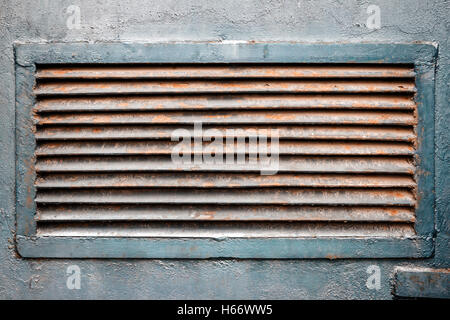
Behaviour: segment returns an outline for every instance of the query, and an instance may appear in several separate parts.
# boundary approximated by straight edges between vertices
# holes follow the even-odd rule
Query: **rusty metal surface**
[[[38,157],[36,165],[37,172],[89,172],[148,171],[207,171],[218,172],[226,171],[259,172],[261,167],[248,165],[205,164],[200,168],[194,165],[190,166],[189,165],[181,166],[172,162],[170,156],[155,156],[132,156],[110,157],[106,156],[98,157],[88,156],[66,157]],[[280,156],[279,163],[279,172],[352,173],[403,173],[413,175],[414,171],[414,165],[409,157],[330,157],[318,156],[314,157],[294,156]]]
[[[46,204],[38,207],[38,221],[114,221],[181,220],[239,221],[352,221],[407,222],[415,222],[414,208],[397,206],[376,207],[364,206],[303,206],[269,205],[210,205],[198,204],[194,205],[162,204],[74,204],[69,207],[63,204]]]
[[[381,93],[393,92],[398,93],[411,93],[415,92],[414,82],[409,80],[393,80],[389,81],[381,80],[356,80],[352,81],[344,80],[323,81],[297,80],[287,80],[283,81],[275,80],[270,81],[269,80],[223,80],[222,81],[212,80],[208,81],[200,80],[183,81],[169,80],[163,82],[156,80],[152,81],[144,80],[128,80],[127,82],[115,81],[72,81],[42,82],[36,89],[35,94],[48,96],[55,95],[77,95],[84,94],[88,95],[111,94],[157,94],[178,93],[182,94],[189,93],[240,93],[244,92],[257,93],[278,93],[282,92],[293,93],[309,93],[313,92],[322,93],[328,92],[337,93],[368,93],[370,92]]]
[[[90,124],[92,125],[107,124],[192,124],[195,122],[201,122],[205,124],[222,124],[226,123],[235,124],[322,124],[344,125],[359,124],[369,125],[373,124],[394,125],[413,125],[416,121],[412,112],[398,111],[362,111],[357,110],[347,111],[336,110],[328,111],[321,111],[315,110],[303,111],[291,110],[276,111],[270,110],[239,111],[184,112],[170,111],[154,112],[136,112],[132,113],[120,112],[108,113],[104,112],[92,113],[67,113],[38,115],[37,120],[39,125],[57,125]]]
[[[424,268],[411,268],[399,267],[395,269],[394,285],[393,292],[395,296],[406,298],[431,298],[450,299],[450,269]]]
[[[302,186],[307,187],[363,187],[367,188],[376,187],[413,187],[415,183],[412,177],[405,175],[358,175],[350,176],[346,174],[307,174],[281,173],[273,176],[269,176],[252,173],[224,173],[218,174],[205,172],[197,173],[178,172],[138,173],[117,173],[105,173],[89,174],[83,173],[73,174],[61,173],[43,174],[37,179],[36,184],[38,188],[74,188],[97,187],[175,187],[216,188],[231,187],[235,188],[256,187]]]
[[[204,125],[203,137],[212,137],[207,130],[212,129],[220,131],[225,139],[228,135],[226,129],[241,129],[241,131],[234,131],[234,137],[255,137],[257,130],[263,129],[272,130],[278,130],[279,139],[285,139],[308,140],[312,138],[316,140],[356,140],[407,141],[412,142],[415,137],[412,127],[388,127],[384,126],[380,127],[349,126],[319,125],[310,126],[306,125],[301,126],[293,125],[288,126],[284,125],[254,125],[250,126],[236,125],[230,125],[226,126],[220,125]],[[170,139],[174,128],[168,125],[164,126],[152,125],[129,125],[125,126],[115,125],[109,125],[93,126],[86,125],[78,126],[45,126],[39,129],[36,134],[36,140],[101,140],[124,139],[131,141],[133,140],[154,139]],[[176,128],[181,128],[188,131],[191,137],[200,137],[189,125],[176,125]]]
[[[150,154],[157,155],[170,155],[174,147],[179,143],[176,141],[146,140],[139,141],[77,142],[42,142],[35,152],[38,156],[61,155],[131,155]],[[415,152],[413,146],[407,143],[399,142],[346,142],[338,145],[332,142],[302,141],[281,141],[278,145],[280,155],[411,155]],[[220,152],[224,154],[236,154],[240,153],[251,154],[257,154],[258,150],[253,150],[248,143],[238,143],[231,144],[231,145],[224,143],[219,146],[212,146],[207,149],[215,153]],[[202,150],[194,150],[194,143],[184,146],[178,148],[179,152],[205,155]],[[203,151],[210,144],[207,142],[203,142]],[[268,142],[268,149],[272,145]]]
[[[190,189],[182,188],[178,189],[162,188],[118,189],[117,188],[80,190],[41,190],[35,199],[36,203],[166,203],[233,204],[252,204],[313,205],[347,205],[414,206],[415,200],[411,191],[402,189],[382,189],[378,190],[358,189],[338,189],[282,188],[278,187],[269,189],[265,188],[244,190],[233,188],[214,189],[208,190],[194,188]]]
[[[313,66],[303,65],[261,65],[256,68],[250,65],[185,65],[174,65],[155,65],[151,66],[145,65],[123,66],[89,66],[89,65],[69,67],[48,66],[38,70],[36,77],[40,79],[131,79],[141,78],[144,79],[151,78],[225,78],[331,78],[335,77],[346,78],[359,78],[364,77],[385,78],[399,78],[414,77],[415,73],[413,68],[409,66],[358,65],[319,65]]]
[[[190,110],[231,110],[262,109],[266,108],[273,109],[332,109],[336,108],[343,109],[378,109],[411,110],[416,106],[410,96],[377,94],[376,100],[371,94],[360,94],[353,96],[331,94],[323,95],[314,95],[302,94],[301,99],[296,95],[283,93],[283,94],[239,94],[189,95],[182,95],[172,96],[168,95],[136,96],[116,96],[112,97],[94,96],[86,97],[78,96],[67,99],[67,97],[40,97],[35,109],[40,112],[71,112],[90,111],[127,111]]]
[[[414,213],[416,202],[414,172],[415,135],[414,72],[412,66],[384,65],[247,65],[231,65],[39,66],[36,76],[36,171],[38,235],[48,236],[199,236],[293,237],[324,236],[409,236],[414,234]],[[194,134],[194,122],[203,122],[204,130],[217,129],[227,136],[226,129],[243,129],[241,135],[252,136],[259,129],[278,129],[280,141],[279,173],[272,176],[260,176],[260,166],[219,164],[181,165],[171,162],[170,153],[177,142],[170,141],[172,131],[180,127]],[[247,158],[250,151],[245,143]]]
[[[382,236],[387,237],[407,237],[415,234],[411,224],[401,223],[346,223],[344,229],[340,223],[283,222],[260,222],[256,224],[250,224],[246,222],[217,222],[212,223],[206,222],[130,222],[100,223],[96,222],[82,223],[78,222],[70,223],[43,223],[38,230],[38,236],[75,236],[122,237],[169,237],[173,238],[180,237],[219,237],[284,237],[325,237],[329,236],[346,237]]]

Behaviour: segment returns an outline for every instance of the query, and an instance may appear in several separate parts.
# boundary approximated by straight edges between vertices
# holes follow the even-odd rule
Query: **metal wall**
[[[450,26],[450,3],[444,0],[430,1],[352,1],[326,0],[314,1],[244,1],[240,0],[218,1],[199,0],[195,1],[85,1],[2,1],[0,7],[0,109],[0,298],[220,298],[224,299],[279,298],[293,299],[312,298],[364,298],[391,299],[395,269],[400,266],[413,269],[423,267],[450,268],[449,242],[450,180],[449,126],[450,116],[448,91],[450,67],[448,34]],[[436,230],[436,250],[433,258],[422,260],[238,260],[234,259],[190,260],[115,260],[22,259],[16,254],[14,237],[15,225],[15,121],[14,42],[103,42],[107,41],[140,42],[196,41],[254,41],[342,42],[402,42],[425,41],[438,43],[439,49],[436,82]],[[67,269],[71,265],[79,265],[81,272],[81,290],[69,290],[66,285]],[[381,268],[381,286],[379,290],[366,288],[367,269],[372,264]],[[380,7],[381,29],[367,29],[367,8],[373,4]],[[73,26],[71,4],[80,8],[80,29]]]

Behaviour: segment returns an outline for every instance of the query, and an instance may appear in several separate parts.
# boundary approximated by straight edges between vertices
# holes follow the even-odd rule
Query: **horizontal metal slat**
[[[354,206],[350,207],[338,206],[290,206],[270,205],[209,205],[199,204],[195,205],[159,204],[116,204],[112,205],[104,204],[53,204],[47,205],[39,204],[37,208],[37,220],[45,222],[50,221],[141,221],[154,220],[173,221],[177,220],[186,221],[264,221],[374,221],[397,222],[415,222],[414,209],[410,207],[360,207]]]
[[[173,141],[151,140],[149,141],[81,142],[51,142],[41,143],[36,150],[36,155],[40,156],[59,155],[136,155],[142,154],[169,155],[176,152],[188,154],[200,154],[206,156],[219,153],[222,154],[221,159],[230,154],[250,154],[254,155],[258,154],[258,146],[255,140],[254,144],[237,142],[229,144],[224,140],[220,147],[208,142],[199,143],[198,145],[203,145],[201,150],[196,150],[194,141],[186,146],[182,142]],[[409,143],[397,142],[339,142],[341,143],[323,141],[319,142],[315,141],[280,141],[276,144],[272,144],[269,140],[267,144],[268,152],[281,155],[413,155],[414,149]]]
[[[119,173],[63,174],[49,174],[38,177],[35,185],[39,188],[84,188],[121,187],[173,187],[216,188],[271,187],[280,187],[284,186],[295,187],[362,187],[366,188],[375,187],[412,187],[416,184],[411,176],[399,175],[380,175],[306,174],[283,174],[269,175],[234,173],[190,173],[181,172],[177,173]]]
[[[130,223],[81,223],[56,224],[48,223],[38,224],[38,236],[98,237],[192,237],[196,238],[207,237],[215,238],[234,237],[250,238],[255,237],[271,237],[275,238],[294,237],[409,237],[414,236],[414,229],[411,224],[397,223],[318,223],[296,222],[284,223],[270,222],[266,223],[260,222],[256,223],[244,222],[173,222],[169,224],[165,222]]]
[[[261,171],[261,166],[248,164],[243,165],[235,164],[214,164],[208,165],[204,164],[200,167],[194,164],[190,165],[175,164],[169,156],[131,156],[109,157],[60,157],[38,158],[35,169],[39,172],[71,172],[75,171],[86,172],[104,172],[133,171],[140,172],[147,171],[151,172],[160,171],[195,171],[234,172],[238,171],[247,172],[257,172]],[[348,172],[355,173],[404,173],[411,174],[415,171],[411,160],[406,158],[384,157],[324,157],[280,156],[279,163],[278,172],[315,172],[344,173]]]
[[[43,124],[76,125],[82,124],[97,125],[120,124],[192,124],[199,122],[206,124],[240,124],[244,125],[257,124],[326,124],[343,125],[347,124],[354,125],[360,124],[369,125],[383,124],[384,125],[412,125],[417,122],[412,112],[383,111],[385,112],[369,111],[312,111],[279,111],[269,112],[265,111],[219,112],[169,112],[103,113],[63,114],[65,113],[43,115],[37,116],[38,124],[43,125]]]
[[[300,93],[311,93],[315,92],[326,93],[385,93],[389,92],[402,93],[415,93],[416,89],[412,81],[399,80],[379,81],[358,80],[350,81],[340,80],[326,81],[298,80],[280,81],[248,80],[200,81],[202,80],[180,81],[171,80],[169,81],[128,80],[126,81],[93,81],[77,82],[73,81],[67,82],[40,82],[34,91],[36,95],[75,95],[136,94],[199,93],[269,93],[273,92]]]
[[[398,141],[413,141],[415,137],[412,127],[355,126],[320,126],[316,125],[310,126],[255,125],[251,126],[245,125],[238,126],[234,125],[224,126],[217,125],[213,126],[203,126],[203,131],[197,134],[191,126],[185,125],[166,126],[158,125],[129,125],[125,126],[119,125],[90,126],[86,125],[83,126],[43,126],[38,128],[36,134],[36,140],[105,140],[124,139],[131,140],[154,139],[170,139],[172,134],[175,129],[183,129],[188,131],[191,137],[200,137],[209,138],[214,137],[214,132],[220,132],[224,138],[231,136],[240,137],[238,136],[253,137],[258,135],[258,130],[277,130],[280,139],[310,139],[321,140],[325,139],[334,140],[375,140]],[[227,130],[235,130],[232,132],[227,132]]]
[[[37,195],[36,203],[160,203],[215,204],[249,204],[312,205],[360,205],[413,206],[415,202],[413,194],[409,190],[397,189],[318,189],[296,188],[285,189],[281,188],[259,189],[214,189],[210,190],[198,189],[140,189],[85,189],[69,190],[65,189],[51,190],[42,189]]]
[[[90,97],[41,98],[36,105],[36,112],[60,112],[101,111],[142,111],[175,110],[221,110],[241,109],[245,110],[254,109],[329,109],[337,108],[346,109],[404,109],[409,110],[414,109],[415,105],[411,96],[363,95],[278,95],[229,95],[179,96],[138,96]]]
[[[414,69],[410,66],[366,65],[245,65],[199,65],[166,65],[162,66],[158,65],[118,66],[111,65],[99,66],[76,66],[72,67],[62,66],[51,66],[40,68],[36,74],[37,79],[126,79],[179,78],[183,79],[200,78],[328,78],[332,77],[351,78],[373,77],[380,78],[384,77],[391,78],[415,77]]]

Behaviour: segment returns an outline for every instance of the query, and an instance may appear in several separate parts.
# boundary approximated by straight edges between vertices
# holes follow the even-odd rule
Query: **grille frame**
[[[209,43],[129,44],[122,43],[86,44],[82,43],[56,44],[23,44],[15,46],[16,67],[16,184],[17,250],[22,257],[91,258],[212,258],[216,257],[239,258],[390,258],[423,258],[432,256],[434,249],[434,73],[437,50],[432,44],[312,44],[290,43],[239,43],[235,44]],[[414,226],[416,235],[407,237],[374,237],[368,236],[345,238],[341,237],[297,238],[181,238],[71,237],[37,236],[36,217],[35,156],[36,142],[34,129],[36,120],[34,112],[35,98],[33,92],[35,81],[36,65],[45,64],[113,63],[118,64],[150,63],[342,63],[375,63],[414,64],[418,123],[416,127],[417,137],[416,162],[417,201]]]

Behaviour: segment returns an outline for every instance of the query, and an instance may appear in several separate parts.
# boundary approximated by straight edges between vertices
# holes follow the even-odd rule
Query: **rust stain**
[[[104,115],[103,116],[93,117],[90,118],[94,118],[90,120],[95,123],[111,122],[112,118],[112,116]]]
[[[196,214],[197,219],[198,218],[211,220],[214,219],[215,216],[217,212],[215,211],[203,211]]]
[[[188,83],[173,83],[169,85],[167,85],[172,87],[175,88],[188,88],[192,85]]]
[[[289,114],[268,114],[264,116],[266,119],[275,120],[293,120],[295,119],[295,115]]]
[[[387,210],[391,216],[395,216],[399,214],[399,211],[396,209],[387,209]]]
[[[214,187],[214,183],[210,182],[205,182],[204,184],[203,182],[203,187]]]
[[[152,122],[157,122],[161,123],[166,122],[174,122],[174,119],[168,116],[164,115],[158,115],[153,117]],[[175,122],[177,122],[176,120]]]

